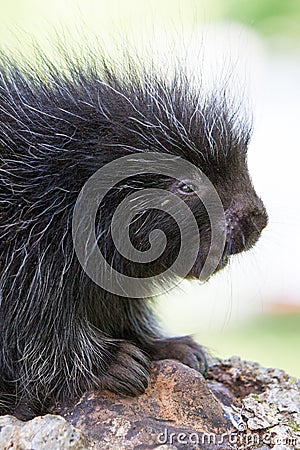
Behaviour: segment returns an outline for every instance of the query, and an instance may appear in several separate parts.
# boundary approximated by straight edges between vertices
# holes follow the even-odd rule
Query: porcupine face
[[[220,259],[213,273],[218,271],[227,265],[230,256],[250,249],[258,240],[263,229],[267,224],[267,213],[261,200],[256,194],[251,182],[246,165],[241,160],[234,170],[226,172],[226,169],[222,174],[222,180],[212,175],[211,179],[216,189],[224,208],[225,218],[225,224],[222,224],[225,236],[225,245]],[[187,200],[190,204],[199,225],[200,237],[200,244],[198,256],[196,262],[187,277],[198,278],[202,267],[209,250],[211,244],[211,226],[209,218],[199,199],[190,192],[190,199]]]
[[[223,204],[225,216],[225,223],[220,223],[220,232],[225,232],[225,245],[220,259],[215,265],[214,273],[226,266],[230,256],[250,249],[257,241],[263,229],[267,223],[267,215],[263,203],[255,193],[245,164],[241,162],[236,168],[234,174],[229,167],[227,173],[224,166],[221,173],[219,168],[215,166],[216,174],[211,174],[210,178]],[[158,210],[151,209],[136,217],[130,228],[130,237],[134,247],[142,252],[150,249],[149,234],[158,229],[164,233],[167,239],[166,247],[160,258],[148,265],[144,265],[135,271],[140,271],[140,276],[156,275],[169,267],[177,257],[181,246],[181,237],[179,224],[168,213]],[[156,183],[156,188],[169,190],[185,202],[195,218],[198,226],[200,241],[198,255],[192,268],[186,278],[199,278],[202,269],[211,245],[211,224],[209,215],[201,199],[201,179],[190,178],[186,176],[181,180],[175,180],[163,183],[160,179],[152,180],[152,185]],[[198,243],[190,225],[188,216],[185,223],[183,218],[184,231],[191,237],[186,252],[191,251],[193,246]],[[178,203],[179,212],[181,207],[180,201]]]
[[[249,127],[240,119],[236,119],[236,113],[224,104],[210,102],[202,111],[192,110],[188,104],[177,105],[177,116],[161,117],[159,124],[155,122],[160,111],[150,117],[146,128],[140,119],[136,128],[131,124],[130,130],[134,130],[132,138],[132,146],[142,149],[143,141],[149,143],[148,151],[164,152],[172,157],[182,158],[193,164],[201,172],[183,171],[177,179],[155,174],[141,175],[126,181],[126,187],[119,190],[118,198],[115,198],[116,205],[126,196],[126,192],[139,192],[138,202],[146,207],[134,217],[129,229],[129,235],[133,246],[141,252],[147,252],[152,246],[149,236],[156,230],[160,230],[166,237],[165,249],[159,257],[150,263],[140,264],[126,261],[122,266],[123,272],[131,276],[149,277],[157,275],[167,269],[176,259],[182,247],[182,230],[189,238],[185,249],[186,255],[193,251],[197,245],[198,252],[192,267],[185,276],[189,278],[201,278],[201,271],[210,249],[215,245],[212,241],[211,218],[207,209],[207,198],[203,200],[202,195],[206,191],[205,175],[210,180],[223,207],[224,219],[216,225],[224,239],[222,250],[214,264],[213,274],[227,265],[230,256],[249,249],[255,244],[267,222],[267,214],[263,204],[257,195],[252,184],[247,167],[247,150],[250,134]],[[156,189],[174,194],[179,200],[172,206],[182,218],[180,225],[172,215],[172,209],[163,211],[159,208],[149,207],[147,189]],[[200,245],[190,220],[183,207],[183,202],[189,209],[196,221],[200,239]],[[142,141],[136,142],[136,135],[142,137]],[[169,201],[162,199],[161,206]],[[176,114],[174,104],[171,113]],[[169,105],[164,105],[165,111]]]

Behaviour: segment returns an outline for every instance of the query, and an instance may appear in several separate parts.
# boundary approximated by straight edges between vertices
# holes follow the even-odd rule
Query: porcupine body
[[[221,92],[205,97],[201,91],[191,87],[184,73],[177,72],[172,79],[165,79],[161,74],[135,68],[131,60],[119,71],[100,58],[100,63],[88,57],[81,63],[70,60],[68,70],[61,71],[43,58],[44,69],[21,68],[10,58],[3,56],[0,71],[0,368],[0,412],[27,418],[47,411],[58,400],[73,398],[90,389],[109,389],[120,394],[139,395],[147,386],[150,359],[175,358],[192,367],[203,371],[206,363],[203,349],[189,337],[165,338],[156,323],[151,310],[151,299],[122,297],[106,291],[92,281],[82,268],[76,256],[72,239],[72,215],[78,195],[86,181],[100,168],[119,157],[137,153],[156,152],[186,159],[202,170],[214,185],[224,207],[226,222],[226,245],[217,270],[225,265],[230,255],[248,249],[255,243],[268,219],[262,203],[255,193],[248,174],[246,158],[250,132],[247,121],[238,117],[237,111]],[[199,276],[210,238],[208,217],[193,192],[195,182],[185,173],[180,181],[157,175],[138,174],[118,185],[104,200],[97,216],[98,244],[107,261],[117,270],[136,277],[145,277],[159,273],[176,257],[180,247],[180,241],[174,220],[162,212],[151,209],[137,217],[131,230],[135,246],[141,251],[148,250],[150,230],[160,228],[169,239],[164,254],[152,264],[140,264],[129,261],[116,251],[110,232],[111,219],[118,204],[130,193],[153,187],[171,191],[186,202],[195,215],[201,239],[197,260],[187,276],[191,278]]]

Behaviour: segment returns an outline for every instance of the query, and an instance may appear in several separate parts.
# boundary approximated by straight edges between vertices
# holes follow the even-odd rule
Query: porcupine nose
[[[268,220],[267,212],[261,200],[255,196],[254,198],[250,197],[243,198],[243,197],[235,199],[225,213],[226,223],[226,252],[228,256],[250,249],[255,244],[259,238],[263,229],[266,227]]]

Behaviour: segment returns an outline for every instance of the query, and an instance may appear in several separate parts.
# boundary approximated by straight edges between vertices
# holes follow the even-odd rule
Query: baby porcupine
[[[230,255],[246,250],[256,242],[267,221],[265,208],[255,192],[247,170],[247,148],[250,136],[250,127],[221,89],[209,95],[192,87],[184,73],[178,69],[172,78],[165,77],[158,71],[135,67],[134,60],[130,59],[119,69],[100,56],[98,61],[88,56],[81,62],[73,58],[65,61],[69,69],[59,70],[43,56],[38,69],[20,66],[11,58],[2,54],[0,73],[0,403],[0,412],[27,418],[50,410],[55,401],[74,398],[89,389],[107,389],[124,395],[138,395],[147,388],[150,360],[174,358],[198,370],[205,371],[206,362],[203,350],[191,337],[167,338],[162,334],[151,311],[151,298],[122,296],[101,287],[89,277],[77,258],[72,237],[72,221],[75,204],[84,185],[96,171],[111,162],[127,155],[154,153],[168,155],[171,161],[182,158],[200,169],[209,178],[220,198],[224,209],[226,224],[221,231],[225,236],[225,245],[215,271],[225,266]],[[146,171],[125,177],[105,195],[98,209],[95,224],[98,246],[110,266],[119,272],[142,280],[163,273],[176,258],[180,250],[181,234],[172,215],[147,204],[143,192],[150,188],[163,190],[177,196],[179,213],[183,201],[188,206],[196,220],[200,241],[195,262],[187,273],[186,278],[199,278],[211,242],[211,226],[208,214],[196,192],[201,192],[201,181],[184,172],[180,180],[156,172],[150,168]],[[118,205],[132,193],[139,193],[135,200],[146,207],[133,218],[129,231],[131,242],[141,253],[150,250],[150,232],[158,229],[164,232],[167,240],[165,250],[152,263],[131,261],[116,249],[110,226]],[[108,269],[105,275],[109,280],[110,273]]]

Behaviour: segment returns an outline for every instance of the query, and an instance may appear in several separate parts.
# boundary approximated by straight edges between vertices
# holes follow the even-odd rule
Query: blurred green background
[[[218,42],[222,42],[222,51],[232,51],[232,40],[238,42],[244,35],[249,45],[240,51],[255,74],[253,84],[254,115],[257,119],[249,155],[249,163],[254,182],[265,202],[270,215],[270,224],[258,245],[250,254],[232,261],[231,267],[204,286],[183,284],[179,292],[170,294],[161,300],[157,310],[170,333],[192,333],[217,356],[226,357],[235,354],[243,358],[257,361],[264,365],[282,368],[300,378],[300,362],[297,354],[300,344],[300,292],[298,252],[300,248],[298,233],[300,219],[298,174],[299,148],[297,130],[299,126],[300,44],[300,0],[147,0],[104,1],[100,0],[53,0],[49,2],[39,0],[0,0],[0,32],[1,46],[6,49],[17,49],[21,54],[30,54],[32,37],[51,55],[54,39],[60,38],[65,42],[97,38],[113,51],[115,45],[139,45],[141,41],[152,40],[150,30],[180,39],[181,31],[196,34],[203,29],[211,28],[217,37],[212,53],[218,54]]]

